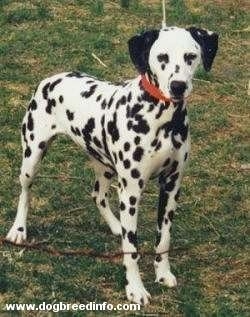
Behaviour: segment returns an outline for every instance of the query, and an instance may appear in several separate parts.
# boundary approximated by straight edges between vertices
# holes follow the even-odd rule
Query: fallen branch
[[[93,53],[91,54],[93,58],[97,60],[101,65],[107,68],[108,67],[104,62],[103,63],[99,57],[98,57]]]
[[[194,81],[198,81],[207,83],[211,84],[213,82],[206,80],[197,78],[193,78]]]
[[[228,112],[228,116],[232,117],[241,118],[246,118],[250,117],[250,115],[240,115],[229,113]]]
[[[16,244],[6,240],[3,238],[1,239],[0,240],[0,245],[12,245],[16,247],[23,248],[31,250],[36,250],[47,253],[53,256],[85,256],[103,259],[111,260],[116,258],[121,257],[125,254],[132,254],[135,252],[124,252],[120,251],[112,253],[110,252],[105,253],[101,253],[88,249],[65,249],[63,250],[54,248],[53,246],[43,244],[47,242],[46,240],[39,242],[24,242],[16,245]],[[142,256],[155,256],[156,254],[155,252],[149,251],[143,251],[139,252],[136,253],[138,253]],[[168,251],[163,251],[165,252],[160,252],[157,254],[161,254],[168,253]],[[25,250],[21,250],[22,252]]]

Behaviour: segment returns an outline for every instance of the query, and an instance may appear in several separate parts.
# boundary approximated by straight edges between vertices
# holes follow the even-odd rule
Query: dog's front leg
[[[126,183],[126,188],[121,187],[119,191],[120,211],[120,218],[122,229],[122,250],[124,253],[123,262],[126,272],[126,294],[128,299],[134,302],[140,304],[145,305],[149,302],[150,295],[145,289],[140,276],[138,265],[139,256],[137,252],[137,224],[138,206],[141,194],[141,191],[139,187],[133,183],[132,179],[130,184],[130,182]]]
[[[156,282],[161,283],[170,287],[173,287],[177,285],[176,277],[171,273],[170,268],[168,257],[168,252],[170,244],[170,229],[173,219],[174,213],[176,209],[182,175],[181,176],[180,170],[176,170],[165,177],[162,174],[159,180],[160,184],[159,204],[158,209],[157,230],[156,251],[156,255],[154,263],[156,276]]]

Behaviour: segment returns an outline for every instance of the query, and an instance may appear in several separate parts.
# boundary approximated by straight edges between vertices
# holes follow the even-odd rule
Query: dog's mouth
[[[176,102],[182,102],[184,99],[184,95],[174,95],[170,94],[170,97],[171,101]]]

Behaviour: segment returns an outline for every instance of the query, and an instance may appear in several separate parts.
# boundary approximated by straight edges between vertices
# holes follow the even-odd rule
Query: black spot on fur
[[[117,127],[117,116],[116,111],[113,115],[113,121],[109,121],[107,126],[108,132],[111,136],[112,138],[112,142],[114,143],[119,140],[120,134],[119,136],[119,131]]]
[[[66,112],[67,117],[69,121],[72,121],[74,118],[74,113],[67,109]]]
[[[124,151],[129,151],[130,147],[130,143],[129,142],[125,142],[124,145]]]
[[[160,140],[157,144],[156,148],[155,146],[155,151],[157,151],[161,148],[162,144]]]
[[[95,85],[90,86],[89,90],[87,91],[82,92],[81,95],[83,98],[87,98],[91,97],[94,93],[97,87],[96,83]]]
[[[46,143],[43,141],[39,143],[39,147],[42,151],[43,150],[46,148]]]
[[[35,140],[34,139],[34,134],[32,133],[31,132],[30,137],[31,141]]]
[[[174,173],[176,174],[172,174],[170,177],[170,181],[166,183],[165,188],[166,191],[172,191],[174,189],[176,180],[178,179],[179,175],[179,173]]]
[[[156,256],[155,261],[157,262],[161,262],[162,258],[160,254],[159,254],[157,255]]]
[[[105,208],[106,208],[106,203],[104,198],[102,201],[101,199],[100,205]]]
[[[135,205],[137,200],[135,196],[130,196],[129,200],[131,205]]]
[[[52,107],[55,107],[56,105],[55,99],[48,99],[48,102],[45,110],[46,110],[47,113],[51,114],[52,112]]]
[[[56,125],[52,125],[51,128],[51,129],[55,129],[56,127]]]
[[[159,111],[155,116],[156,119],[159,119],[161,116],[164,110],[168,107],[169,103],[163,104],[165,103],[161,103]]]
[[[75,127],[75,129],[72,125],[71,127],[71,130],[73,134],[77,136],[81,136],[81,133],[78,127]]]
[[[60,95],[59,98],[59,102],[62,103],[63,103],[64,99],[62,95]]]
[[[162,228],[162,224],[165,213],[165,208],[167,204],[169,196],[168,197],[168,193],[165,192],[165,190],[164,186],[161,186],[160,189],[159,197],[158,208],[158,214],[157,218],[158,228],[160,229]]]
[[[30,178],[30,175],[27,173],[24,175],[28,178]]]
[[[24,154],[25,157],[30,157],[31,153],[31,150],[29,146],[27,146],[27,147]]]
[[[179,73],[180,67],[179,65],[176,65],[175,69],[175,73]]]
[[[140,172],[136,169],[132,169],[131,172],[131,176],[134,178],[139,178],[140,176]]]
[[[163,165],[163,167],[164,167],[168,166],[170,162],[170,158],[167,158]]]
[[[52,83],[51,84],[49,87],[49,90],[50,92],[54,90],[55,86],[59,84],[62,80],[63,79],[58,79]]]
[[[108,105],[107,106],[109,110],[112,104],[113,104],[114,98],[114,96],[113,98],[114,93],[109,100]]]
[[[19,227],[17,230],[17,231],[22,232],[24,231],[24,228],[23,227]]]
[[[104,177],[108,179],[111,179],[113,176],[114,175],[107,171],[104,172]]]
[[[93,138],[94,145],[95,144],[97,147],[102,148],[102,144],[101,143],[96,136]]]
[[[132,216],[135,214],[136,210],[135,208],[131,207],[129,210],[129,214]]]
[[[169,58],[168,54],[159,54],[157,57],[157,58],[160,63],[165,62],[163,63],[168,63],[169,62]]]
[[[99,192],[100,186],[98,179],[95,183],[94,188],[95,191],[98,192]]]
[[[48,91],[50,84],[50,82],[49,82],[46,84],[45,85],[42,90],[43,97],[44,99],[48,99]]]
[[[128,103],[129,101],[129,104],[132,98],[132,93],[130,91],[127,98]]]
[[[161,65],[161,69],[164,71],[166,66],[165,63],[162,63]]]
[[[137,114],[135,117],[135,119],[137,123],[138,124],[132,124],[132,128],[136,133],[147,134],[149,132],[150,128],[147,121],[144,119],[143,119],[142,115]]]
[[[124,159],[123,165],[124,163],[124,167],[127,169],[130,168],[131,164],[129,160],[127,158],[125,161]]]
[[[168,213],[168,217],[171,222],[172,222],[174,215],[174,211],[172,210],[171,209]]]
[[[104,99],[101,104],[101,108],[104,109],[106,108],[107,104],[106,99]]]
[[[160,242],[161,238],[161,232],[157,232],[155,246],[158,246]]]
[[[119,151],[118,155],[121,162],[122,160],[123,162],[123,155],[122,151]]]
[[[169,175],[170,175],[176,172],[178,165],[178,161],[175,160],[175,162],[174,160],[171,166],[171,169],[169,173]]]
[[[151,146],[154,147],[157,145],[158,141],[158,139],[154,139],[151,143]]]
[[[140,179],[138,183],[139,187],[142,189],[144,185],[144,183],[143,179]]]
[[[117,159],[117,155],[114,151],[113,153],[113,157],[114,157],[115,164],[117,164],[118,160]]]
[[[126,207],[124,203],[122,201],[120,204],[120,208],[123,212],[126,208]]]
[[[85,77],[85,75],[80,73],[81,72],[76,71],[74,71],[66,75],[66,77],[72,77],[81,78]]]
[[[133,260],[137,259],[138,255],[138,254],[139,253],[135,252],[131,254],[132,259],[135,259]]]
[[[149,106],[148,110],[146,111],[151,112],[154,110],[155,106],[155,105],[151,103]]]
[[[135,104],[132,108],[130,112],[130,117],[133,117],[131,118],[135,117],[135,115],[139,112],[140,112],[143,107],[143,105],[141,104]]]
[[[134,140],[135,145],[138,145],[140,142],[141,138],[138,136],[136,136]]]
[[[180,148],[181,144],[180,142],[175,139],[175,138],[178,134],[181,136],[181,140],[183,143],[187,139],[188,131],[188,125],[185,125],[185,120],[187,113],[187,112],[186,108],[182,109],[183,103],[184,102],[180,102],[175,104],[176,109],[173,115],[172,120],[164,124],[163,125],[163,126],[159,128],[156,134],[157,136],[162,129],[165,131],[164,136],[166,138],[168,137],[170,132],[172,131],[171,136],[172,142],[175,148]]]
[[[117,101],[116,105],[116,109],[118,109],[120,105],[125,105],[127,101],[126,95],[125,97],[124,95]]]
[[[26,125],[27,124],[23,123],[22,128],[22,134],[25,139],[26,133]]]
[[[130,119],[127,124],[128,131],[129,130],[131,130],[133,126],[132,122]]]
[[[124,187],[127,187],[127,182],[125,178],[122,178],[122,182]]]
[[[88,143],[90,142],[92,138],[91,135],[92,134],[94,129],[95,129],[95,120],[94,118],[90,118],[87,122],[84,128],[83,130],[82,128],[82,133],[84,137],[85,142]]]
[[[127,234],[128,239],[130,243],[134,245],[135,249],[137,246],[137,235],[136,231],[134,234],[132,231],[129,231]]]
[[[184,161],[186,161],[188,157],[188,152],[186,152],[184,157]]]
[[[96,99],[97,102],[99,102],[102,97],[102,95],[98,95]]]
[[[28,107],[28,110],[32,110],[32,111],[37,109],[37,104],[35,100],[33,98]]]
[[[142,147],[138,146],[135,150],[133,154],[133,158],[134,160],[139,162],[139,160],[140,162],[144,153],[144,151]]]
[[[122,229],[122,236],[124,240],[126,235],[126,230],[123,226]],[[125,267],[125,269],[126,269],[126,268]]]
[[[29,112],[27,126],[28,130],[32,131],[34,128],[34,123],[33,118],[31,112]]]
[[[184,55],[184,60],[189,66],[192,65],[193,60],[196,59],[197,55],[196,54],[188,53],[190,54],[186,53]]]

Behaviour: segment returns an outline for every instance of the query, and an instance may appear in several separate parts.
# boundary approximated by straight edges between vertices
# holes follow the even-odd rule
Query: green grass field
[[[247,265],[247,213],[250,204],[249,194],[249,125],[248,68],[247,47],[249,43],[249,1],[231,0],[223,1],[169,0],[167,4],[167,21],[169,25],[187,26],[196,25],[218,32],[220,36],[220,47],[211,73],[207,74],[201,69],[197,72],[193,93],[189,102],[189,114],[191,123],[192,149],[190,162],[183,182],[182,193],[172,232],[171,263],[179,284],[175,290],[154,284],[153,257],[142,257],[140,264],[143,279],[152,296],[152,302],[137,315],[163,313],[170,317],[183,316],[249,316],[249,290],[246,285],[249,272]],[[130,61],[127,49],[127,40],[138,31],[159,27],[161,23],[161,1],[131,0],[130,8],[122,9],[118,0],[97,1],[69,0],[20,1],[0,0],[0,225],[0,236],[5,236],[14,220],[20,187],[18,178],[21,158],[20,125],[30,96],[40,80],[60,71],[79,70],[108,80],[117,81],[136,76],[136,72]],[[52,146],[42,164],[32,190],[31,208],[28,220],[28,231],[29,241],[47,240],[50,246],[60,249],[86,248],[99,252],[114,252],[120,248],[120,239],[111,235],[108,228],[100,218],[99,213],[88,193],[92,190],[94,174],[85,162],[86,157],[79,148],[66,138],[60,137]],[[108,261],[81,256],[69,257],[57,257],[35,250],[28,250],[8,245],[0,245],[0,309],[4,309],[6,303],[34,303],[60,301],[71,303],[108,301],[113,304],[126,302],[123,282],[124,272],[120,261]],[[139,243],[142,251],[154,250],[158,193],[157,184],[152,182],[147,187],[139,213]],[[112,209],[117,210],[116,190],[114,185],[111,195]],[[108,67],[103,67],[91,56],[95,53]],[[73,316],[83,316],[79,311]]]

